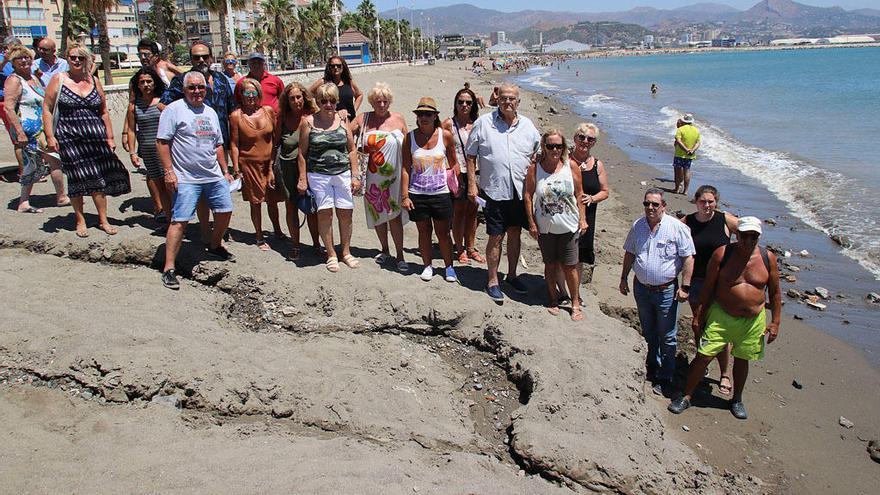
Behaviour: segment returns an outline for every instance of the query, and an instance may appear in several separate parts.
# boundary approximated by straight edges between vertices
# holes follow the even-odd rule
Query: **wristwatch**
[[[689,292],[691,286],[689,285],[682,285],[681,288],[682,289],[686,292]]]

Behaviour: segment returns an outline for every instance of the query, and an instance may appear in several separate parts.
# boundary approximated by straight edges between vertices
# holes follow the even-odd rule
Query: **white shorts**
[[[341,209],[354,209],[353,198],[351,188],[351,173],[350,170],[337,175],[327,175],[316,173],[307,173],[307,177],[308,185],[314,195],[318,210],[334,208]]]

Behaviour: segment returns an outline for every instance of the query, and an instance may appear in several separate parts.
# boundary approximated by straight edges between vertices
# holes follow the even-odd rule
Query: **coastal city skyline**
[[[702,3],[724,5],[746,11],[761,0],[725,0],[704,2],[699,0],[622,0],[610,5],[606,2],[593,1],[589,2],[574,0],[560,0],[551,5],[538,6],[533,2],[526,0],[484,0],[479,3],[455,0],[399,0],[400,8],[428,9],[438,7],[446,7],[458,4],[471,4],[484,9],[490,9],[506,12],[514,12],[524,10],[536,10],[586,12],[594,13],[605,12],[619,12],[638,7],[651,7],[657,9],[674,9]],[[817,7],[841,7],[847,10],[878,7],[876,0],[803,0],[796,3]],[[397,8],[398,0],[373,0],[377,10],[381,12]],[[361,0],[345,0],[344,5],[354,11]]]

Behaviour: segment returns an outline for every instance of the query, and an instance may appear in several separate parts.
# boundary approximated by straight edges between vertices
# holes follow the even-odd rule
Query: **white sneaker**
[[[422,272],[420,276],[420,278],[424,281],[430,281],[432,278],[434,274],[433,267],[431,266],[426,266]]]
[[[449,266],[445,268],[445,280],[448,282],[456,282],[458,281],[456,273],[453,267],[454,266]]]

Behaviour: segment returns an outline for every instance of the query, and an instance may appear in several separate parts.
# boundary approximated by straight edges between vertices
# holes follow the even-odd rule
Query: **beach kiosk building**
[[[349,66],[361,65],[370,63],[371,59],[369,47],[369,38],[354,28],[350,28],[339,34],[340,55]]]

